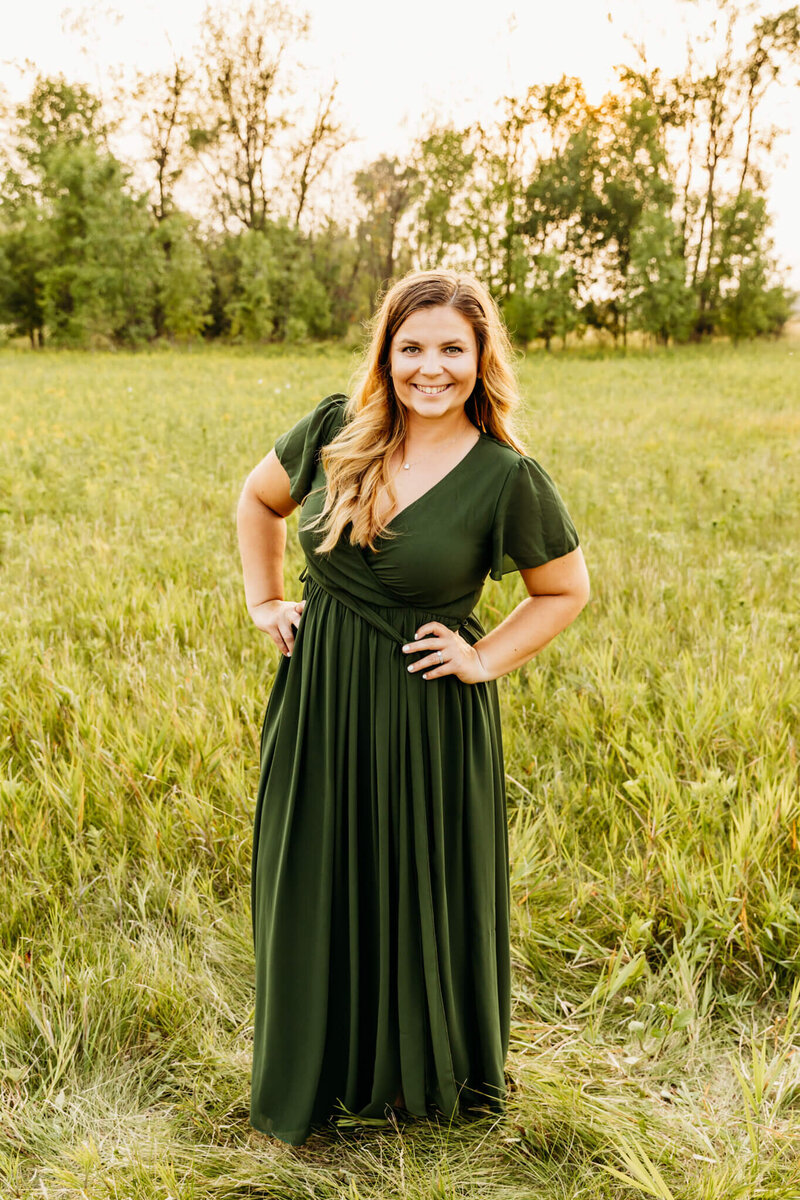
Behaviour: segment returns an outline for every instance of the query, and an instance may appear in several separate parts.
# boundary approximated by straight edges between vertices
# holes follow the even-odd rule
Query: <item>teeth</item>
[[[437,394],[447,389],[448,385],[443,385],[436,387],[425,387],[421,385],[413,385],[419,390],[426,394]]]

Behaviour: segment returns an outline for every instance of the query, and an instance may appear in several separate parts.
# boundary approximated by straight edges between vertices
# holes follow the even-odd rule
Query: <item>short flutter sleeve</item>
[[[580,544],[576,529],[554,482],[542,466],[532,458],[521,455],[507,476],[498,500],[492,532],[492,552],[490,577],[496,581],[512,571],[536,567],[570,552]]]
[[[324,398],[316,407],[304,416],[290,429],[278,437],[275,443],[275,453],[290,478],[290,496],[299,505],[309,492],[316,470],[321,448],[333,439],[341,426],[346,396],[337,393]]]

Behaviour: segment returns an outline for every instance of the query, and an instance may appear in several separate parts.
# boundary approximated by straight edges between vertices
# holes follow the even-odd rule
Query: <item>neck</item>
[[[452,417],[431,419],[421,418],[416,414],[408,412],[405,440],[405,454],[433,451],[444,443],[454,442],[460,437],[465,437],[476,428],[463,411],[451,415]]]

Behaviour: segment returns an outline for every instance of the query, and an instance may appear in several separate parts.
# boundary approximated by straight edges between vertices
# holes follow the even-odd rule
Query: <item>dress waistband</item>
[[[461,620],[450,615],[440,615],[413,605],[373,605],[342,589],[334,588],[320,579],[308,563],[298,577],[302,583],[308,580],[329,594],[369,623],[379,632],[400,646],[405,645],[408,639],[402,632],[381,614],[381,608],[403,610],[424,613],[426,619],[440,621],[472,644],[485,636],[485,630],[475,615],[471,613],[465,618]]]

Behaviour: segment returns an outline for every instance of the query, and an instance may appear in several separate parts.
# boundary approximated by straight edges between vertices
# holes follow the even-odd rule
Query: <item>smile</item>
[[[412,384],[416,389],[427,395],[433,395],[441,393],[449,388],[450,384],[437,386],[438,387],[427,387],[417,384]]]

